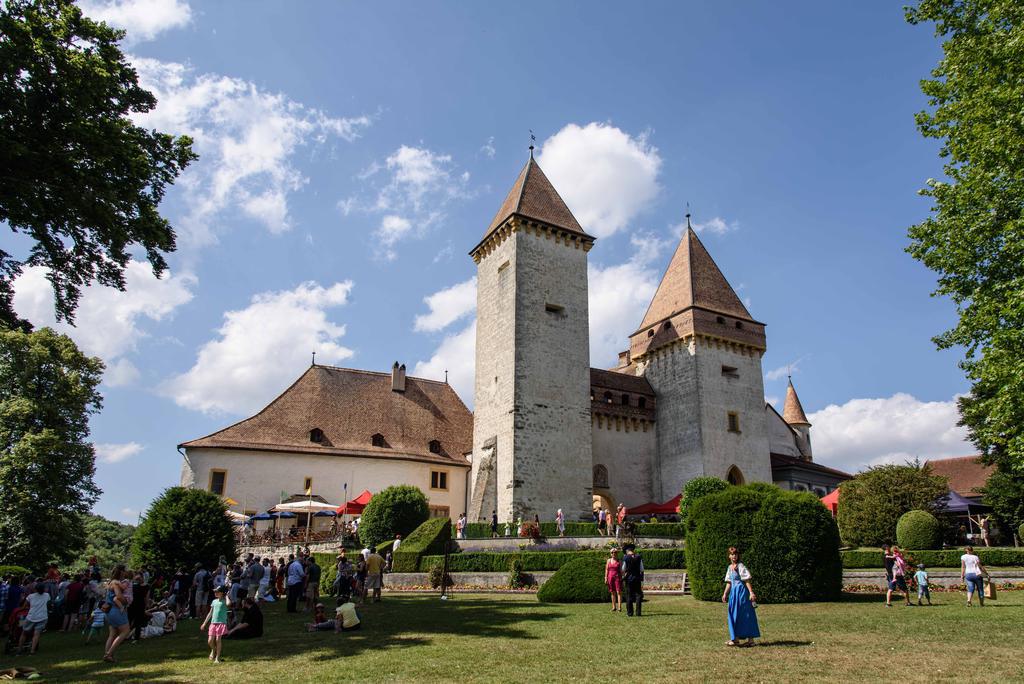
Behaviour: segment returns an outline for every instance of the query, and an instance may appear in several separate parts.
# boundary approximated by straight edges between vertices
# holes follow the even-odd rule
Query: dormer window
[[[656,332],[652,329],[651,328],[648,332],[648,337],[653,337],[655,333]]]
[[[437,440],[431,440],[428,445],[430,453],[439,454],[441,453],[441,443]]]
[[[642,408],[640,409],[646,408],[646,398],[644,397],[639,397],[637,403],[638,408]]]
[[[725,318],[721,316],[717,316],[716,321],[719,324],[725,324]]]
[[[743,323],[740,321],[736,321],[735,326],[738,329],[743,329]]]
[[[383,434],[377,433],[371,436],[371,440],[372,446],[377,447],[385,447],[386,445]]]
[[[610,392],[605,392],[603,396],[605,402],[611,404],[613,401],[612,393]]]
[[[672,325],[670,321],[666,321],[663,326],[663,329],[667,330],[672,328]]]
[[[312,428],[309,433],[309,438],[311,442],[318,443],[323,443],[324,434],[320,428]]]

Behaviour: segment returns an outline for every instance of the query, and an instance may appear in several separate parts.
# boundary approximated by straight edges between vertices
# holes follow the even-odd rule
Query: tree
[[[697,500],[705,496],[723,491],[729,487],[729,483],[716,477],[702,476],[687,481],[682,490],[679,508],[681,521],[686,522],[690,511]]]
[[[840,485],[837,518],[843,541],[850,544],[864,546],[890,543],[895,540],[897,523],[903,514],[912,510],[921,510],[933,513],[938,509],[937,501],[948,492],[948,481],[946,477],[933,475],[929,466],[915,462],[904,465],[883,465],[870,468]]]
[[[1024,475],[1015,472],[1011,473],[1003,472],[997,468],[989,477],[982,491],[985,503],[992,507],[993,513],[999,523],[1001,528],[1011,536],[1024,524]]]
[[[126,564],[129,559],[132,539],[135,532],[135,526],[119,523],[94,514],[83,515],[86,545],[84,549],[69,569],[77,570],[84,569],[89,558],[95,556],[100,567],[106,571],[120,564]]]
[[[171,572],[181,568],[190,569],[198,562],[210,567],[222,556],[232,560],[236,555],[236,545],[233,527],[227,516],[225,502],[213,492],[181,487],[170,487],[154,500],[136,531],[132,541],[132,560],[135,565],[147,565]]]
[[[12,327],[22,324],[12,307],[13,282],[26,264],[45,266],[55,292],[57,318],[72,321],[81,288],[94,281],[123,290],[130,247],[137,245],[144,249],[156,275],[167,269],[163,254],[176,249],[173,228],[156,210],[167,188],[196,156],[191,150],[191,139],[146,130],[132,122],[131,116],[150,111],[157,105],[153,94],[138,85],[138,76],[117,45],[126,33],[88,19],[70,0],[8,0],[0,6],[0,152],[0,222],[34,241],[24,259],[0,250],[0,322]]]
[[[426,496],[416,487],[408,485],[398,485],[386,488],[374,495],[366,506],[361,516],[359,531],[360,539],[364,546],[371,548],[399,534],[406,536],[429,518],[429,508]]]
[[[82,518],[101,493],[94,481],[94,448],[89,442],[89,416],[99,411],[103,402],[96,389],[102,377],[103,367],[101,360],[83,355],[70,338],[46,328],[33,332],[0,329],[0,503],[0,563],[11,563],[38,569],[51,561],[67,564],[84,546],[85,534]]]
[[[943,180],[930,179],[921,194],[933,199],[932,215],[909,230],[909,252],[939,275],[935,295],[947,295],[957,304],[958,325],[934,338],[939,348],[965,347],[966,354],[961,366],[972,385],[971,394],[960,401],[961,419],[985,460],[1024,471],[1024,128],[1020,122],[1020,104],[1024,99],[1024,6],[1017,0],[924,0],[906,12],[910,23],[934,22],[936,35],[943,37],[943,56],[929,80],[922,81],[921,88],[929,99],[929,109],[916,114],[917,125],[924,136],[942,141],[940,155],[945,161]]]

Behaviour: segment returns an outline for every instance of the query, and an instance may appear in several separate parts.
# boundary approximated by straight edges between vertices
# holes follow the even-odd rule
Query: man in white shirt
[[[301,562],[298,558],[293,558],[287,568],[287,612],[292,613],[297,612],[297,603],[303,591],[304,585],[305,571]]]
[[[32,635],[30,654],[36,654],[40,637],[45,628],[48,618],[48,605],[51,599],[43,583],[36,583],[34,592],[26,596],[24,600],[29,606],[29,611],[25,618],[23,630],[18,645],[20,651],[29,633]]]

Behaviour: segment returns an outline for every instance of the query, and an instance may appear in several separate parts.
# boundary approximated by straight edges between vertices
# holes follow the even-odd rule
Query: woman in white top
[[[987,571],[982,564],[979,557],[976,555],[972,546],[967,546],[964,553],[961,557],[961,578],[965,581],[967,590],[967,606],[972,607],[972,595],[977,592],[980,607],[984,605],[984,596],[983,575],[988,575]]]

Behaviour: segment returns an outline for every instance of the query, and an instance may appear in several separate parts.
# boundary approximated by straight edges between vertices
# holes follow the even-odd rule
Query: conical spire
[[[811,425],[808,421],[790,377],[788,384],[783,413],[783,418],[789,425],[805,426],[809,427]]]
[[[530,152],[531,156],[523,168],[494,218],[486,231],[486,236],[503,224],[510,216],[517,215],[577,234],[587,235],[565,203],[551,184]]]
[[[753,319],[708,252],[697,236],[696,232],[688,225],[663,277],[640,326],[642,330],[687,309],[695,307],[749,321]]]

